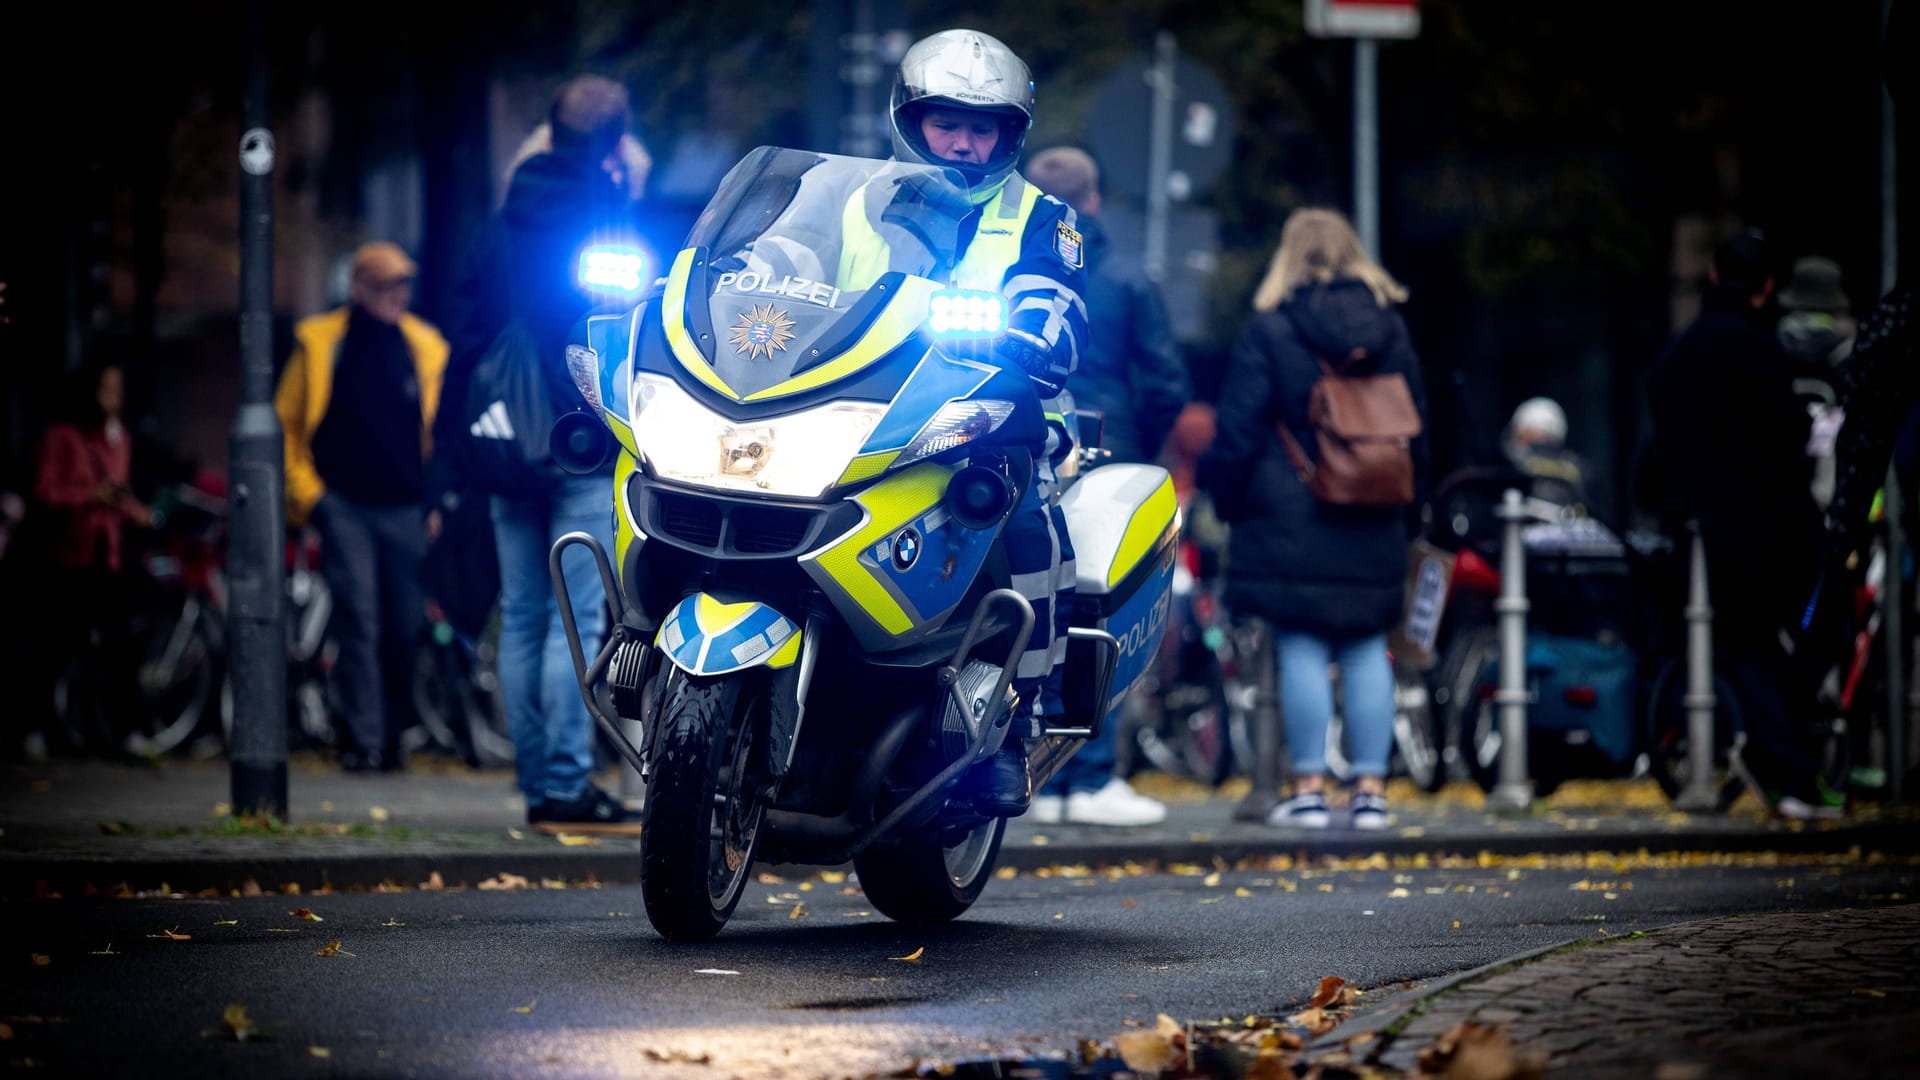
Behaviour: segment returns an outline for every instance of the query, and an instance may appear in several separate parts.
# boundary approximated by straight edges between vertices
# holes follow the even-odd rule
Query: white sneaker
[[[1167,813],[1165,805],[1156,800],[1136,793],[1124,779],[1113,777],[1099,790],[1091,792],[1075,792],[1068,795],[1065,802],[1065,820],[1072,823],[1122,827],[1153,825],[1165,820]]]
[[[1057,795],[1036,795],[1032,800],[1027,816],[1038,824],[1057,824],[1062,821],[1065,798]]]
[[[1274,826],[1324,829],[1329,825],[1330,815],[1324,794],[1316,792],[1298,794],[1274,807],[1268,814],[1267,823]]]

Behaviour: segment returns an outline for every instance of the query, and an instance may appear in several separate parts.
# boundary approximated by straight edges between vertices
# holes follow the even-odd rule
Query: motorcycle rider
[[[1007,329],[994,345],[993,361],[1029,375],[1052,421],[1061,411],[1057,400],[1088,336],[1084,299],[1084,243],[1071,208],[1027,183],[1014,168],[1033,120],[1033,85],[1028,66],[1001,41],[973,29],[948,29],[912,44],[900,62],[889,108],[895,159],[957,169],[967,181],[974,210],[963,223],[952,286],[1001,292],[1007,300]],[[1039,734],[1040,718],[1061,712],[1061,679],[1075,579],[1074,556],[1062,512],[1056,504],[1052,458],[1067,449],[1060,430],[1049,433],[1047,453],[1035,455],[1035,480],[1014,509],[1004,535],[1012,586],[1032,603],[1036,626],[1011,684],[1019,697],[1017,718],[1033,717],[1034,727],[1024,731],[1017,723],[999,753],[979,766],[969,780],[977,808],[995,816],[1018,816],[1026,811],[1032,794],[1022,735]]]

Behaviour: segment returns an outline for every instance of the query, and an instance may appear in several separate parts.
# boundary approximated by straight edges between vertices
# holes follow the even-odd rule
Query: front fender
[[[791,666],[798,657],[803,634],[801,627],[769,606],[757,602],[725,603],[705,593],[695,593],[681,600],[662,621],[654,643],[671,662],[692,676],[716,676],[759,666],[779,669]]]

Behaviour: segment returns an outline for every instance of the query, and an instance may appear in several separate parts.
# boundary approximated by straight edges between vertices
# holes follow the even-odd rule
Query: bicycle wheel
[[[1663,663],[1649,690],[1646,709],[1646,745],[1650,771],[1669,798],[1677,798],[1690,782],[1692,765],[1689,715],[1685,705],[1687,675],[1685,658],[1673,658]],[[1712,682],[1715,700],[1714,743],[1711,759],[1715,772],[1714,787],[1724,794],[1730,786],[1737,787],[1725,771],[1728,749],[1742,729],[1738,696],[1729,682],[1716,672]]]

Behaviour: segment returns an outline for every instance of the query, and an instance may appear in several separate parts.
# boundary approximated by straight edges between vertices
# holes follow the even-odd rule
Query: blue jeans
[[[1310,633],[1276,632],[1281,704],[1292,766],[1296,776],[1324,774],[1327,731],[1334,710],[1328,668],[1330,662],[1338,664],[1342,685],[1342,720],[1354,773],[1359,776],[1385,778],[1391,753],[1394,709],[1394,684],[1384,633],[1336,643]]]
[[[501,571],[502,621],[498,663],[501,687],[514,744],[517,781],[530,809],[549,801],[570,801],[584,795],[594,763],[594,725],[582,701],[548,571],[548,554],[555,540],[572,531],[586,532],[612,553],[612,488],[608,476],[567,477],[550,494],[533,498],[492,497],[490,508]],[[585,655],[597,654],[606,631],[605,592],[593,560],[571,548],[563,566]]]

